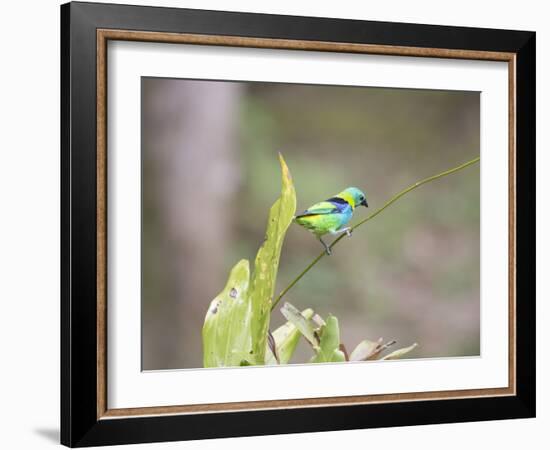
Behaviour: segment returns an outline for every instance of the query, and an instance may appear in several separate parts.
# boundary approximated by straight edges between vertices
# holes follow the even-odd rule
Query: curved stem
[[[382,206],[369,216],[350,228],[354,230],[375,217],[406,194],[422,185],[451,174],[461,170],[480,161],[480,156],[458,166],[440,173],[424,179],[417,182],[395,195]],[[323,251],[284,289],[281,292],[273,303],[271,310],[273,310],[286,293],[299,282],[298,281],[327,254]],[[344,238],[345,234],[342,234],[329,245],[329,249],[331,249]]]

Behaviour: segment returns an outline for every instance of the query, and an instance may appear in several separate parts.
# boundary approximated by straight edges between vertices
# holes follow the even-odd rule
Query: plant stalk
[[[406,194],[419,187],[430,182],[459,171],[480,161],[480,156],[467,162],[455,167],[417,182],[403,190],[395,195],[382,206],[369,216],[351,227],[352,231],[356,229],[379,214]],[[271,310],[275,308],[282,298],[287,294],[290,289],[296,285],[301,278],[308,272],[326,255],[325,250],[314,259],[310,263],[286,288],[282,290],[272,305]],[[342,234],[329,245],[329,249],[331,249],[346,236]]]

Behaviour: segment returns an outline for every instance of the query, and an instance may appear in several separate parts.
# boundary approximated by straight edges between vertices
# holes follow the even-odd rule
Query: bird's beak
[[[359,204],[363,206],[368,207],[368,204],[366,199],[365,199]]]

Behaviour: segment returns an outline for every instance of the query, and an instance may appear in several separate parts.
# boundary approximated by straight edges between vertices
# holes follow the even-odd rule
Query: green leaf
[[[288,321],[273,332],[272,335],[274,339],[277,352],[279,359],[279,364],[287,364],[290,360],[298,344],[301,333],[300,331],[292,322]],[[277,364],[276,358],[270,350],[266,352],[266,365],[273,365]],[[313,309],[306,309],[300,313],[306,319],[311,319],[313,315]]]
[[[381,358],[381,360],[387,360],[396,359],[400,358],[414,349],[419,345],[415,343],[408,347],[399,349]]]
[[[312,358],[310,362],[314,363],[337,362],[341,362],[345,361],[345,354],[339,349],[340,341],[340,337],[338,319],[333,316],[328,316],[327,320],[322,332],[320,343],[320,347],[316,355]]]
[[[248,297],[249,279],[249,261],[242,260],[233,267],[226,285],[222,292],[211,302],[206,316],[202,331],[203,345],[203,361],[204,367],[218,367],[243,365],[243,360],[252,363],[251,353],[252,349],[251,322],[252,316]]]
[[[267,340],[272,299],[275,287],[281,249],[286,232],[294,216],[296,208],[296,197],[291,175],[281,154],[279,158],[282,172],[282,186],[281,195],[271,208],[264,242],[256,256],[253,275],[251,277],[248,260],[242,260],[232,269],[226,287],[211,303],[206,316],[202,331],[203,343],[203,362],[205,367],[239,366],[246,365],[261,365],[265,363]]]
[[[345,353],[340,350],[336,350],[333,354],[330,362],[346,362]]]
[[[290,303],[286,302],[281,309],[281,312],[286,319],[294,325],[307,340],[312,346],[315,350],[319,350],[319,342],[315,334],[315,330],[311,321],[311,317],[306,317],[296,308],[292,305]]]
[[[253,349],[259,360],[264,360],[266,348],[267,336],[272,303],[281,250],[286,232],[292,221],[296,211],[296,196],[291,174],[281,154],[279,154],[282,176],[282,187],[280,197],[273,205],[270,211],[265,239],[256,256],[253,276],[251,282],[251,303],[253,319],[252,324]]]

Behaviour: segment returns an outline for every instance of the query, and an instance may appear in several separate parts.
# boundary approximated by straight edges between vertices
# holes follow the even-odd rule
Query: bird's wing
[[[296,218],[298,218],[316,215],[325,215],[329,214],[340,213],[341,209],[338,205],[333,203],[329,201],[324,201],[313,205],[306,210],[300,214],[296,215]]]

